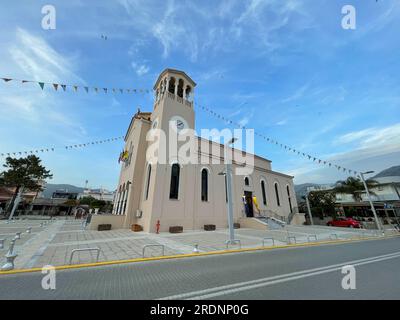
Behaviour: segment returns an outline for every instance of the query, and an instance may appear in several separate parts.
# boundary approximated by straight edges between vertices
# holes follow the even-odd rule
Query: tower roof
[[[169,68],[168,68],[163,71],[162,71],[154,85],[153,89],[155,90],[158,86],[159,83],[166,73],[169,73],[183,76],[187,80],[188,80],[193,87],[197,86],[196,85],[196,83],[183,71],[178,70]]]

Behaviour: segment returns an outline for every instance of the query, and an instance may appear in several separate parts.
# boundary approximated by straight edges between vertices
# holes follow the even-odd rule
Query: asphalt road
[[[127,264],[56,271],[56,290],[44,290],[41,285],[43,273],[31,273],[0,276],[0,299],[216,299],[220,300],[239,299],[400,299],[400,237],[389,239],[308,247],[281,249],[199,257]],[[341,285],[344,276],[341,272],[342,265],[354,265],[356,272],[356,290],[344,290]]]

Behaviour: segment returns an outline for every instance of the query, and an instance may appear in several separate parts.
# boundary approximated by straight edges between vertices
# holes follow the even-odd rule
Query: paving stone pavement
[[[163,245],[165,250],[165,255],[172,255],[192,253],[196,244],[200,252],[206,252],[222,250],[226,249],[225,241],[229,238],[227,229],[218,229],[214,231],[199,230],[195,231],[186,231],[180,234],[172,234],[168,233],[152,234],[144,232],[133,232],[127,229],[100,231],[85,230],[81,220],[56,220],[40,228],[40,221],[23,220],[12,224],[6,224],[0,221],[0,238],[7,237],[9,242],[18,231],[24,232],[28,226],[32,227],[32,234],[23,233],[15,248],[18,254],[15,264],[16,269],[38,267],[46,265],[60,266],[69,264],[72,250],[76,249],[95,248],[100,248],[99,261],[123,260],[143,257],[143,247],[147,245]],[[315,240],[308,237],[316,234],[318,242],[331,239],[334,233],[340,239],[347,239],[356,237],[373,235],[374,231],[315,226],[287,226],[283,229],[277,230],[257,230],[244,228],[235,230],[235,239],[240,240],[240,246],[244,248],[261,247],[262,239],[268,237],[274,239],[276,245],[287,244],[288,236],[295,237],[297,244]],[[95,251],[84,251],[75,253],[72,263],[77,264],[95,262],[97,254]],[[161,256],[162,252],[160,246],[146,248],[145,257]],[[7,242],[5,248],[0,251],[0,263],[4,262],[4,255],[8,249]],[[239,244],[228,246],[233,249],[238,248]],[[271,245],[273,241],[267,240],[265,245]]]

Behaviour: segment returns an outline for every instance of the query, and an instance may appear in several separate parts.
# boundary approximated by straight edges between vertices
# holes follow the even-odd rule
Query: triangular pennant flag
[[[66,91],[66,85],[64,85],[62,84],[61,86],[64,92]]]
[[[78,86],[74,85],[73,87],[75,92],[77,92],[78,88]]]
[[[89,87],[84,87],[85,90],[88,94],[89,90]]]
[[[97,87],[96,86],[94,89],[97,94],[99,89]]]
[[[2,78],[2,80],[5,80],[3,81],[8,82],[12,80],[13,79],[7,78]]]
[[[42,82],[38,82],[38,83],[42,90],[44,89],[44,83]]]
[[[119,89],[121,93],[122,95],[123,93],[123,89]]]
[[[21,83],[23,84],[29,82],[28,80],[22,80]]]
[[[108,89],[107,88],[103,88],[104,92],[107,94]]]
[[[58,86],[60,85],[57,84],[53,84],[54,89],[57,91],[58,90]]]

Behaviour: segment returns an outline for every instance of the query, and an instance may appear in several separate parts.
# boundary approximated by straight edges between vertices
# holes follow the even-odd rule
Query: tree
[[[308,194],[311,210],[313,215],[316,215],[323,219],[324,214],[327,215],[334,216],[335,214],[335,202],[336,200],[335,193],[331,191],[313,191]]]
[[[345,180],[340,180],[335,183],[334,193],[340,193],[351,194],[356,201],[361,201],[361,196],[360,191],[364,190],[364,186],[362,181],[358,178],[353,177],[349,177]],[[378,182],[372,179],[367,179],[366,182],[368,188],[371,194],[375,194],[370,190],[375,186],[376,186]]]
[[[18,193],[23,190],[36,191],[41,191],[43,190],[41,182],[47,179],[52,179],[52,174],[43,165],[42,167],[40,158],[34,155],[30,155],[25,158],[16,158],[6,157],[6,163],[3,165],[7,170],[0,173],[0,185],[3,186],[16,188],[11,204],[13,204]],[[12,209],[12,205],[8,207]]]
[[[80,199],[79,202],[80,205],[89,205],[89,206],[92,210],[93,208],[97,209],[97,208],[105,211],[110,210],[110,205],[112,210],[112,204],[110,201],[100,200],[97,199],[91,196],[87,196]]]

